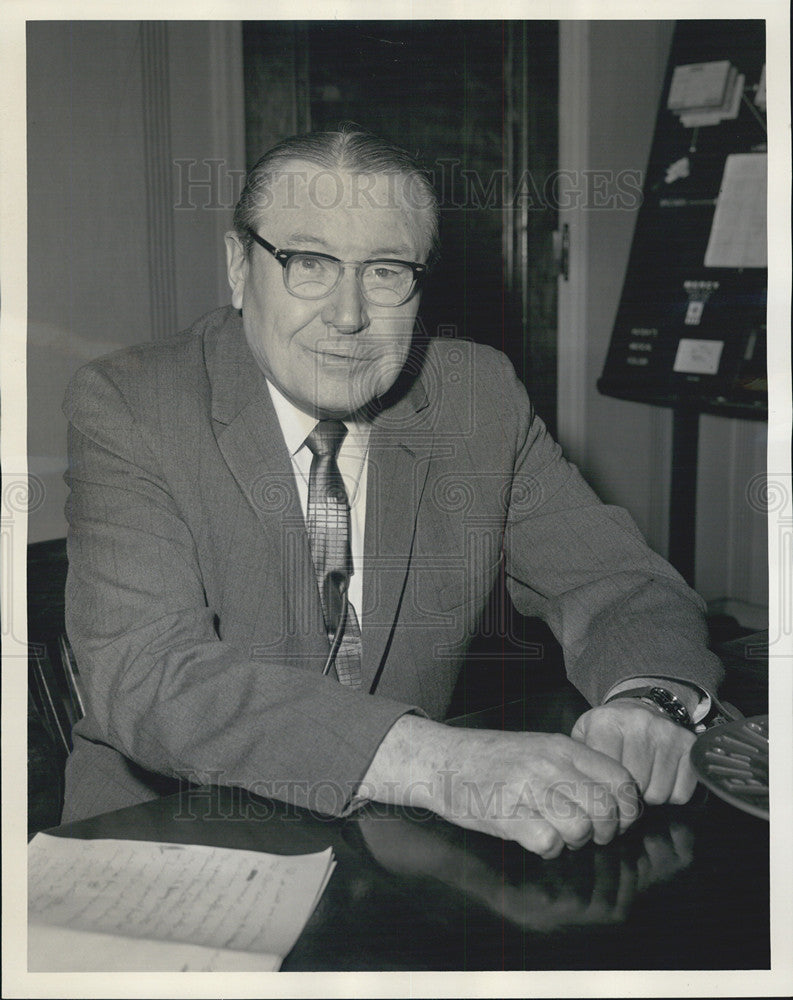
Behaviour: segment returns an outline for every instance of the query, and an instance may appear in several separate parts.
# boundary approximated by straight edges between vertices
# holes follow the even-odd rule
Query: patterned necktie
[[[342,611],[341,583],[348,585],[353,571],[350,542],[350,506],[336,458],[348,429],[339,420],[321,420],[306,438],[306,443],[313,456],[310,470],[308,504],[308,533],[328,638],[332,642]],[[340,646],[335,659],[336,674],[341,683],[357,688],[361,687],[361,634],[355,610],[348,602],[347,617]]]

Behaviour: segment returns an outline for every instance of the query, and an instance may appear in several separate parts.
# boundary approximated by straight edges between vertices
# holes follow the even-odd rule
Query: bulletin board
[[[624,399],[703,412],[761,419],[767,418],[766,333],[767,257],[766,223],[767,155],[765,80],[765,24],[763,20],[680,21],[675,30],[624,287],[599,388],[602,393]]]

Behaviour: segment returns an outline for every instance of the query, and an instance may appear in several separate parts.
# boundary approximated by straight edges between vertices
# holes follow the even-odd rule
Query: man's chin
[[[365,412],[373,401],[373,397],[361,397],[361,399],[351,398],[344,401],[319,401],[315,403],[311,414],[318,419],[345,419],[355,415],[360,412]]]
[[[385,396],[394,385],[402,369],[394,367],[391,371],[372,372],[356,386],[346,385],[338,387],[338,391],[319,394],[314,401],[314,414],[321,419],[342,419],[360,412],[369,411],[379,398]]]

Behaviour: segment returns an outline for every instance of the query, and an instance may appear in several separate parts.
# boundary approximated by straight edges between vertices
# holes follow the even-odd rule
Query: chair
[[[71,728],[85,713],[85,702],[78,671],[67,636],[62,633],[53,641],[31,644],[28,657],[29,680],[29,694],[42,723],[65,760],[72,748]]]
[[[28,550],[28,803],[28,835],[59,822],[63,801],[63,774],[66,759],[71,750],[71,728],[85,712],[85,701],[78,670],[65,633],[64,610],[64,593],[67,567],[65,538],[29,545]]]

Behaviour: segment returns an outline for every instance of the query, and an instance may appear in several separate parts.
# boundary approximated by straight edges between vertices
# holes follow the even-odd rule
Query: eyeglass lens
[[[359,271],[359,278],[363,295],[371,304],[386,306],[400,305],[409,298],[414,282],[413,269],[395,262],[371,262]],[[300,297],[312,299],[322,297],[335,289],[342,272],[341,263],[308,254],[296,254],[289,259],[285,273],[287,286],[291,292]]]

